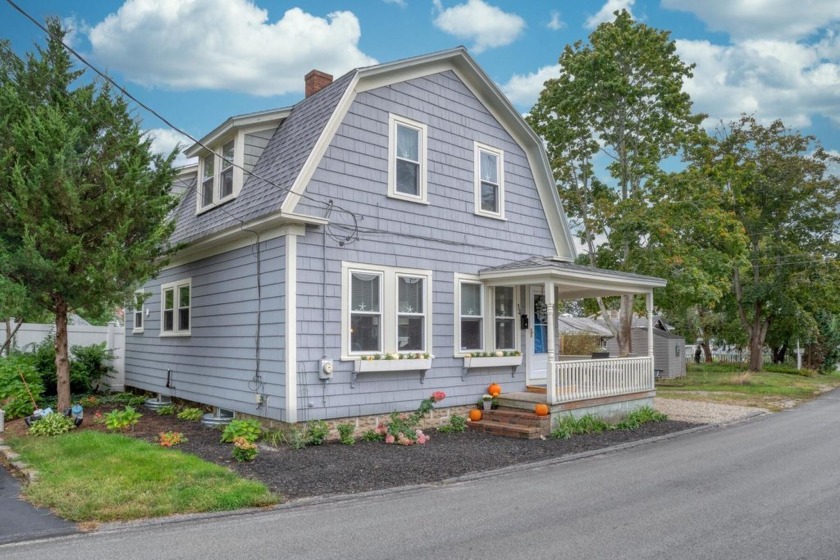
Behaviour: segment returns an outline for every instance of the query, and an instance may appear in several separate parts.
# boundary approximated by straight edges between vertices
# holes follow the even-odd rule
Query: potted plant
[[[482,402],[483,410],[486,411],[490,411],[492,408],[493,400],[493,396],[489,394],[484,394],[482,397]]]

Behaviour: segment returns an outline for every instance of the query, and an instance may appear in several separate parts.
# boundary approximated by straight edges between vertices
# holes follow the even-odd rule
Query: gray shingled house
[[[316,70],[306,76],[306,97],[295,106],[229,118],[186,152],[199,160],[178,179],[184,192],[172,241],[186,245],[158,277],[141,288],[147,299],[129,315],[126,331],[126,385],[230,410],[288,422],[359,417],[413,409],[436,389],[447,393],[443,406],[472,405],[494,380],[512,398],[530,386],[541,386],[553,411],[624,407],[648,403],[653,394],[653,363],[650,357],[557,361],[554,304],[558,299],[629,293],[646,294],[648,311],[653,309],[652,289],[665,285],[661,280],[574,265],[575,248],[542,143],[496,86],[462,48],[350,71],[336,80]]]

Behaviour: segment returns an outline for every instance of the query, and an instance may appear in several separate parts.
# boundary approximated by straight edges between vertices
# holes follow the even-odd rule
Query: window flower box
[[[374,372],[417,371],[421,372],[420,382],[423,383],[426,371],[430,369],[434,356],[427,353],[411,353],[407,354],[388,354],[369,356],[363,356],[354,362],[354,370],[351,379],[351,387],[354,387],[357,377],[359,373]]]
[[[472,368],[509,367],[518,367],[522,362],[522,355],[517,356],[489,357],[464,357],[464,368]]]

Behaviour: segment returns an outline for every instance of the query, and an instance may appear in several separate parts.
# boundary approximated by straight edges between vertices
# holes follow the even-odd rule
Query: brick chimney
[[[322,89],[332,83],[333,76],[318,70],[312,69],[305,77],[305,97],[309,97]]]

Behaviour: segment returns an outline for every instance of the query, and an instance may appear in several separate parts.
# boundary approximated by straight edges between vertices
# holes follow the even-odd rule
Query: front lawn
[[[129,437],[90,430],[86,430],[53,437],[16,437],[10,443],[23,460],[38,471],[39,479],[25,487],[24,494],[34,504],[51,508],[61,517],[74,521],[94,521],[99,522],[136,519],[176,514],[218,511],[271,505],[279,500],[262,483],[243,479],[227,469],[173,449],[168,449]]]
[[[799,371],[787,366],[766,366],[766,371],[759,373],[748,373],[742,364],[688,364],[687,375],[681,378],[658,380],[656,384],[657,396],[665,398],[674,398],[706,401],[747,406],[754,406],[776,411],[794,406],[817,396],[821,393],[840,385],[840,373],[834,372],[824,375],[808,370]]]

